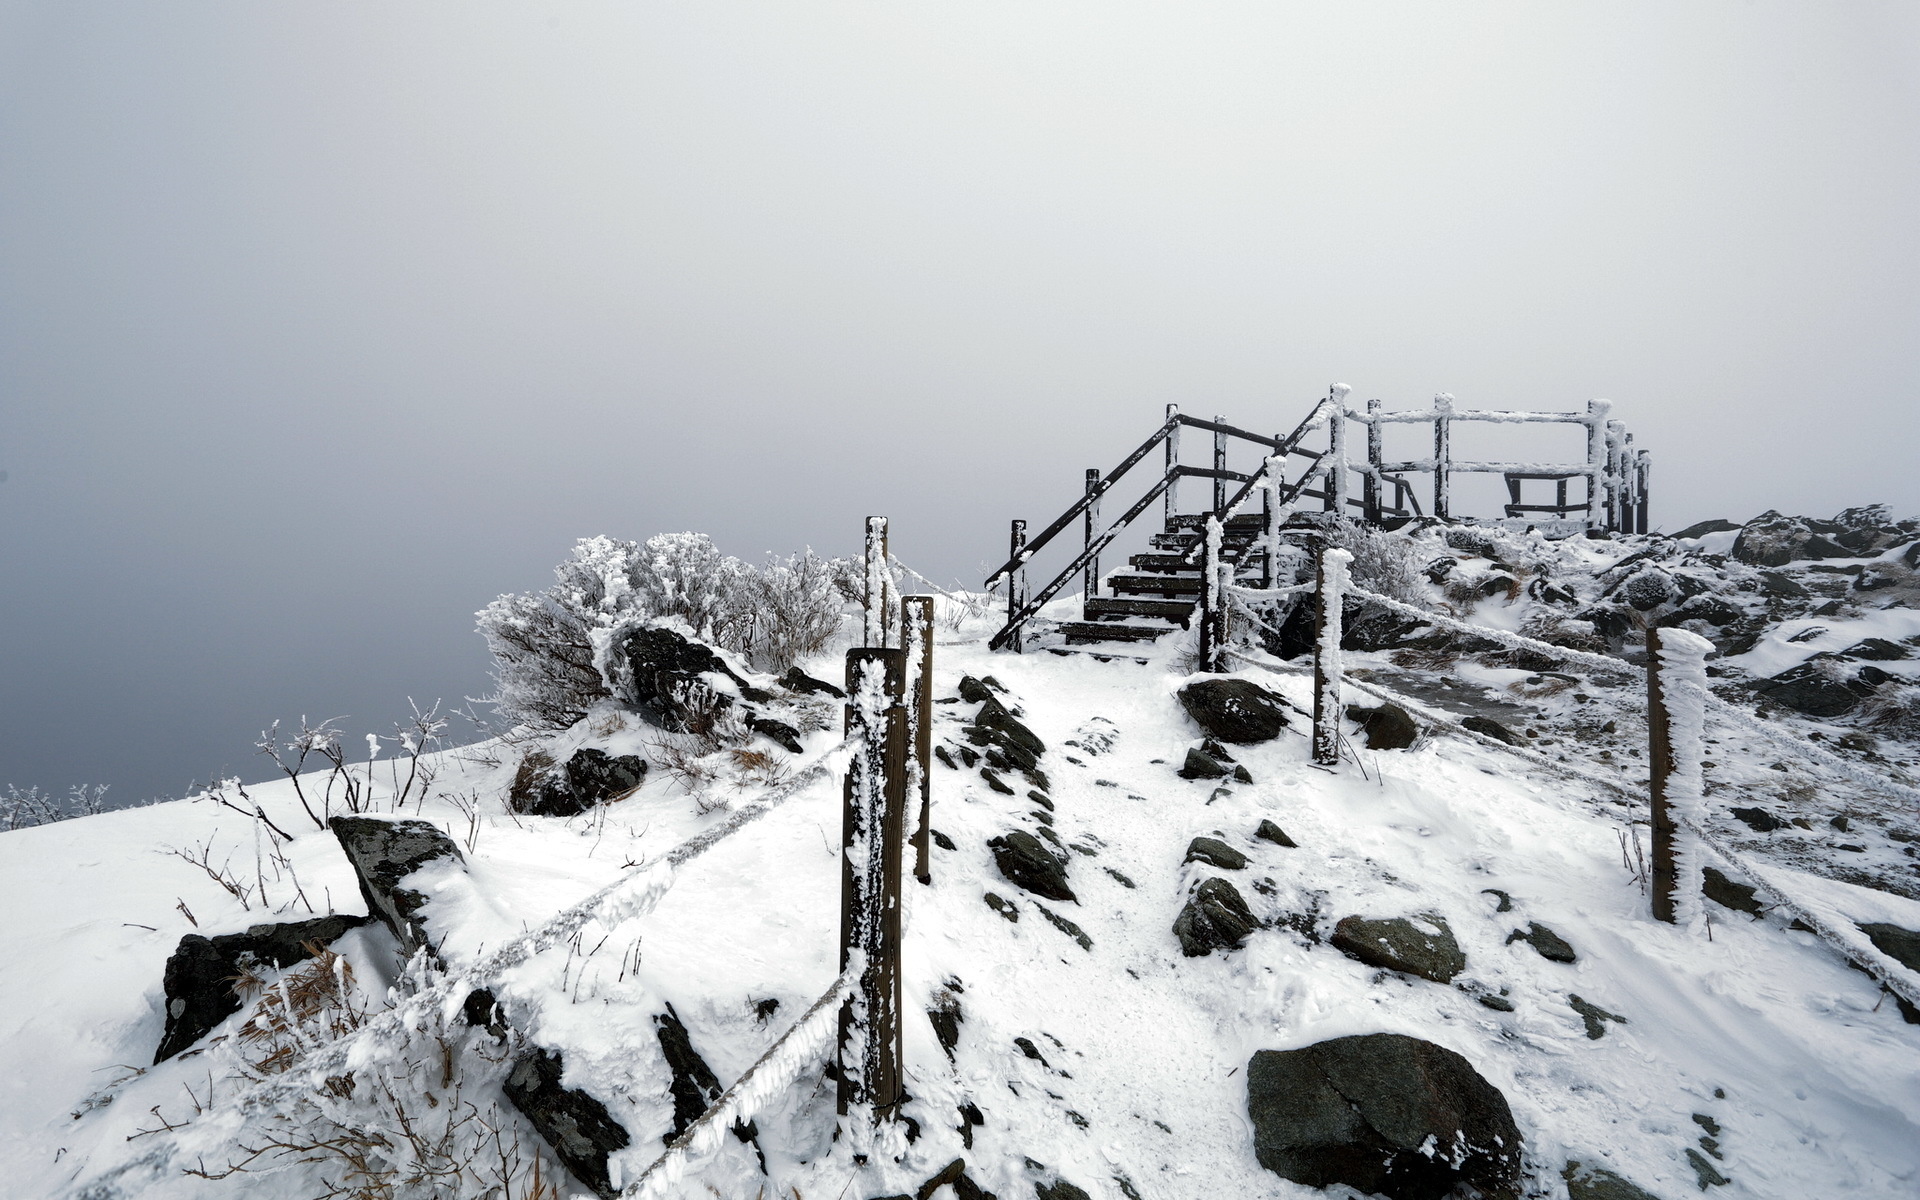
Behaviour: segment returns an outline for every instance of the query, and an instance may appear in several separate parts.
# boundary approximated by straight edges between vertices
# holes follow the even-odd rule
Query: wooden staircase
[[[1202,587],[1200,543],[1208,513],[1174,515],[1149,541],[1151,552],[1129,556],[1130,572],[1117,572],[1104,579],[1101,594],[1088,595],[1083,604],[1083,620],[1056,626],[1068,644],[1094,644],[1110,642],[1151,642],[1175,629],[1188,627],[1198,606]],[[1236,581],[1267,586],[1267,552],[1259,543],[1267,522],[1263,513],[1230,516],[1223,526],[1222,557],[1234,567]]]

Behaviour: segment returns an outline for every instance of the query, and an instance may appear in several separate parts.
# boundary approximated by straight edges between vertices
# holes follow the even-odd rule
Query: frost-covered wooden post
[[[1027,541],[1026,520],[1014,518],[1010,525],[1010,560],[1014,565],[1007,575],[1009,636],[1006,646],[1017,654],[1024,651],[1024,626],[1014,624],[1027,600],[1027,577],[1023,558]]]
[[[1226,482],[1223,473],[1226,469],[1227,455],[1227,434],[1216,428],[1213,438],[1212,467],[1214,472],[1212,494],[1212,510],[1217,512],[1225,506],[1226,496]],[[1224,415],[1215,414],[1214,421],[1218,426],[1226,423]]]
[[[1281,455],[1272,455],[1265,459],[1265,480],[1263,488],[1263,515],[1264,519],[1263,546],[1265,564],[1262,572],[1263,588],[1270,589],[1277,586],[1280,539],[1280,529],[1284,519],[1282,514],[1285,458]]]
[[[1634,532],[1644,534],[1648,532],[1648,488],[1650,480],[1650,451],[1640,450],[1636,456],[1635,468],[1637,472],[1637,500]]]
[[[1349,481],[1346,453],[1346,409],[1343,389],[1336,387],[1330,398],[1333,408],[1329,425],[1328,470],[1326,492],[1326,510],[1342,517],[1346,515]]]
[[[844,784],[840,970],[858,969],[858,985],[840,1010],[838,1111],[870,1110],[876,1120],[891,1119],[902,1097],[903,1063],[900,979],[902,838],[909,738],[907,709],[901,703],[907,655],[900,649],[867,648],[848,651],[846,668],[847,726],[853,752]]]
[[[933,661],[934,597],[919,594],[902,598],[902,648],[905,653],[907,703],[911,736],[910,792],[918,792],[918,817],[912,837],[916,877],[921,884],[930,884],[931,772],[933,717]]]
[[[1180,413],[1176,404],[1168,404],[1165,409],[1169,426],[1165,440],[1165,473],[1166,487],[1164,495],[1164,527],[1170,531],[1173,526],[1173,521],[1179,510],[1177,497],[1179,481],[1178,471],[1180,451],[1180,426],[1176,419]]]
[[[1591,399],[1588,403],[1585,423],[1587,430],[1587,504],[1589,528],[1605,528],[1611,516],[1611,497],[1607,482],[1606,418],[1611,406],[1609,401],[1602,399]]]
[[[1654,628],[1647,631],[1648,673],[1648,709],[1652,842],[1652,910],[1656,920],[1687,925],[1698,912],[1703,873],[1695,834],[1687,826],[1697,826],[1704,818],[1703,740],[1706,684],[1705,659],[1713,644],[1696,634],[1675,628]]]
[[[1098,530],[1099,512],[1099,497],[1101,490],[1101,471],[1097,468],[1087,468],[1085,472],[1085,489],[1087,500],[1084,516],[1084,547],[1088,556],[1083,585],[1084,599],[1092,599],[1096,597],[1100,580],[1099,557],[1093,546]]]
[[[1450,520],[1450,498],[1451,416],[1453,409],[1453,396],[1441,392],[1434,401],[1433,511],[1433,515],[1440,520]]]
[[[1229,568],[1223,556],[1223,525],[1217,512],[1208,515],[1204,529],[1202,566],[1199,641],[1200,669],[1205,672],[1219,673],[1227,670],[1226,653],[1229,600],[1226,589]]]
[[[1314,656],[1314,722],[1312,738],[1312,758],[1316,764],[1331,766],[1338,764],[1341,721],[1341,647],[1344,597],[1352,556],[1347,550],[1324,545],[1319,554],[1316,593],[1318,614]]]
[[[1382,521],[1381,486],[1380,472],[1383,459],[1383,438],[1379,419],[1382,403],[1377,397],[1368,400],[1366,406],[1368,415],[1366,436],[1367,442],[1368,473],[1363,484],[1363,516],[1368,523],[1377,525]]]
[[[1607,455],[1609,478],[1608,486],[1610,529],[1622,532],[1631,530],[1628,524],[1629,501],[1627,491],[1627,451],[1625,445],[1626,433],[1624,423],[1610,420],[1607,425]]]
[[[888,555],[888,522],[885,516],[869,516],[866,520],[864,549],[863,646],[876,648],[887,646],[890,640],[891,608],[889,595],[891,580]]]

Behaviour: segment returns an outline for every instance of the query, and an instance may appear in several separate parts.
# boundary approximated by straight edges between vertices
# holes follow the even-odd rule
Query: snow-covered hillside
[[[1246,778],[1182,775],[1204,736],[1180,701],[1189,653],[1171,638],[1140,661],[985,651],[994,622],[956,607],[937,638],[932,884],[905,883],[904,1013],[911,1138],[883,1139],[863,1166],[840,1139],[822,1038],[789,1042],[792,1080],[755,1111],[752,1141],[726,1136],[655,1194],[803,1199],[911,1195],[958,1158],[966,1174],[936,1194],[1027,1198],[1341,1195],[1285,1180],[1258,1159],[1247,1081],[1253,1056],[1365,1033],[1407,1034],[1455,1052],[1505,1097],[1520,1137],[1524,1196],[1900,1197],[1920,1192],[1920,1026],[1846,957],[1778,911],[1757,916],[1710,903],[1708,924],[1678,928],[1650,920],[1632,830],[1647,814],[1615,790],[1432,727],[1407,748],[1373,750],[1357,722],[1338,770],[1309,762],[1309,682],[1296,667],[1250,647],[1239,677],[1294,707],[1277,739],[1213,748]],[[727,660],[743,684],[712,680],[782,729],[702,756],[613,700],[558,736],[437,753],[432,787],[391,812],[406,767],[374,772],[366,806],[436,826],[460,849],[408,878],[432,955],[407,963],[386,926],[360,925],[305,965],[261,968],[247,1005],[179,1055],[153,1063],[168,1020],[162,979],[182,937],[367,910],[353,864],[285,779],[246,788],[273,830],[207,798],[110,813],[0,835],[0,1161],[10,1197],[586,1195],[506,1094],[535,1049],[558,1055],[565,1086],[597,1099],[627,1141],[606,1160],[608,1191],[638,1179],[686,1119],[680,1046],[691,1046],[723,1088],[752,1065],[837,978],[841,803],[838,701]],[[1588,542],[1436,530],[1402,535],[1422,550],[1424,599],[1488,626],[1608,644],[1596,614],[1694,604],[1709,636],[1746,638],[1713,664],[1730,699],[1827,651],[1914,639],[1902,548],[1759,568],[1725,557],[1739,532]],[[1775,711],[1784,739],[1723,725],[1710,733],[1712,827],[1736,841],[1764,882],[1832,922],[1920,931],[1910,812],[1861,781],[1897,777],[1916,755],[1900,725],[1865,738],[1854,709],[1827,717]],[[1355,677],[1439,709],[1488,718],[1546,758],[1636,787],[1645,727],[1630,676],[1599,678],[1474,647],[1365,628],[1348,661]],[[574,817],[526,813],[535,767],[588,760],[652,762],[640,786]],[[1336,925],[1399,918],[1452,938],[1465,962],[1441,981],[1360,961]],[[1045,746],[1032,766],[981,757],[978,715],[1001,706]],[[603,889],[609,898],[555,942],[477,980],[466,974]],[[1184,916],[1214,879],[1245,901],[1246,930]],[[1835,652],[1821,679],[1856,684],[1864,656]],[[1917,674],[1911,651],[1871,661],[1897,682]],[[802,666],[837,683],[839,643]],[[305,1066],[342,1038],[355,1049],[322,1071]],[[1052,883],[1018,869],[1033,847]],[[672,851],[724,830],[702,853]]]

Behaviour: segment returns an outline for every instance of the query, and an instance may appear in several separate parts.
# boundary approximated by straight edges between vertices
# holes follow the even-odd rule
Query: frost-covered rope
[[[1696,823],[1688,822],[1687,827],[1709,847],[1750,882],[1771,908],[1784,910],[1803,922],[1820,938],[1836,948],[1865,970],[1877,981],[1910,1004],[1920,1007],[1920,977],[1874,945],[1849,920],[1844,928],[1831,922],[1804,903],[1796,901],[1763,876],[1747,858],[1718,836]]]
[[[1289,596],[1309,593],[1315,590],[1314,582],[1306,582],[1285,587],[1262,589],[1247,587],[1235,584],[1228,586],[1227,590],[1237,599],[1262,601],[1279,599]]]
[[[864,960],[849,967],[753,1065],[678,1137],[643,1173],[619,1193],[623,1199],[661,1197],[665,1189],[682,1181],[690,1158],[712,1154],[729,1125],[750,1119],[761,1106],[782,1094],[817,1060],[837,1030],[839,1006],[858,984]]]
[[[1881,791],[1912,803],[1920,803],[1920,790],[1868,772],[1858,764],[1830,752],[1786,730],[1775,727],[1701,687],[1698,694],[1712,714],[1741,729],[1767,738],[1836,771],[1861,786]]]
[[[1683,819],[1682,824],[1752,885],[1768,904],[1803,921],[1816,936],[1868,970],[1871,976],[1908,1002],[1920,1007],[1920,985],[1909,978],[1913,973],[1881,951],[1856,930],[1843,929],[1787,894],[1762,875],[1754,862],[1700,822]],[[1455,735],[1514,756],[1563,776],[1607,788],[1635,802],[1646,799],[1640,790],[1624,782],[1601,776],[1550,758],[1528,748],[1509,744],[1463,727],[1458,720],[1407,695],[1349,677],[1346,684],[1383,700],[1390,700],[1406,708],[1411,715]],[[1228,652],[1247,664],[1276,674],[1307,675],[1305,668],[1278,666],[1233,649]]]
[[[673,848],[659,860],[629,872],[472,965],[406,999],[402,1004],[376,1015],[347,1035],[310,1051],[286,1071],[243,1088],[226,1105],[231,1112],[253,1113],[324,1086],[326,1078],[373,1062],[381,1045],[438,1010],[441,1020],[452,1020],[471,991],[543,952],[570,940],[590,922],[604,917],[615,925],[649,913],[672,886],[675,870],[801,792],[831,770],[833,759],[851,743],[844,738],[783,784],[733,814],[723,823]],[[109,1181],[133,1168],[146,1166],[156,1174],[165,1169],[179,1150],[178,1134],[170,1131],[169,1144],[73,1190],[72,1195],[90,1200],[120,1195]]]
[[[1379,605],[1393,612],[1445,628],[1475,636],[1481,636],[1512,648],[1536,651],[1568,663],[1581,665],[1596,671],[1616,673],[1630,673],[1638,670],[1634,665],[1620,659],[1555,645],[1520,635],[1447,617],[1362,588],[1349,587],[1348,594]]]

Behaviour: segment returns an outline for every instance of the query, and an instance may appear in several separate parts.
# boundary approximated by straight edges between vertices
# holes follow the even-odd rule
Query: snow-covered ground
[[[933,886],[906,885],[907,1111],[925,1131],[900,1164],[862,1174],[832,1150],[833,1090],[814,1070],[760,1117],[761,1142],[779,1195],[868,1195],[908,1190],[958,1155],[986,1188],[1011,1198],[1059,1176],[1097,1196],[1310,1195],[1254,1162],[1243,1075],[1251,1053],[1385,1029],[1455,1048],[1507,1095],[1525,1137],[1530,1180],[1541,1195],[1559,1195],[1566,1160],[1600,1163],[1664,1197],[1696,1192],[1697,1113],[1718,1124],[1722,1196],[1911,1195],[1920,1184],[1920,1037],[1870,981],[1810,935],[1716,908],[1711,933],[1656,924],[1621,857],[1621,807],[1491,749],[1441,737],[1324,771],[1310,766],[1302,718],[1277,741],[1237,753],[1257,782],[1218,789],[1174,773],[1198,735],[1173,696],[1185,678],[1155,663],[985,653],[973,637],[938,646],[941,735],[951,745],[974,706],[950,699],[962,674],[993,675],[1047,746],[1053,832],[1067,847],[1076,905],[1032,898],[999,875],[987,839],[1044,825],[1025,788],[997,794],[976,771],[936,767],[934,825],[956,848],[935,850]],[[255,882],[253,823],[209,803],[182,802],[59,823],[0,836],[7,923],[0,981],[0,1147],[10,1196],[55,1196],[176,1139],[192,1152],[157,1175],[121,1175],[128,1196],[315,1195],[314,1167],[240,1173],[217,1182],[177,1172],[247,1134],[242,1127],[199,1138],[192,1124],[225,1118],[220,1050],[148,1066],[161,1031],[161,968],[182,933],[220,931],[307,914],[271,867],[250,908],[164,847],[205,844]],[[569,1053],[569,1083],[600,1094],[635,1137],[617,1164],[631,1180],[657,1155],[670,1115],[659,1100],[660,1055],[648,1014],[670,1000],[724,1083],[743,1070],[835,975],[840,787],[831,776],[686,866],[652,913],[603,931],[604,945],[550,951],[499,983],[535,1041]],[[445,754],[436,792],[479,796],[468,874],[445,887],[432,908],[456,967],[723,818],[663,778],[591,818],[510,818],[501,804],[514,765]],[[1513,1013],[1484,1008],[1472,992],[1369,969],[1305,935],[1343,916],[1442,915],[1469,956],[1464,981],[1509,997]],[[1230,877],[1268,926],[1237,951],[1185,958],[1170,928],[1192,884],[1211,873]],[[314,907],[360,911],[354,878],[332,835],[305,825],[288,854]],[[1852,917],[1920,928],[1920,902],[1779,869],[1782,882]],[[755,1195],[762,1180],[750,1151],[731,1140],[690,1175],[683,1194]],[[1552,963],[1508,934],[1532,920],[1551,926],[1578,950],[1576,964]],[[1252,859],[1236,873],[1181,861],[1195,835],[1219,836]],[[391,978],[392,954],[364,929],[342,946],[363,980]],[[951,1064],[923,1014],[941,992],[959,1004],[963,1021]],[[249,789],[284,829],[306,820],[283,782]],[[471,827],[448,799],[428,799],[422,813],[465,843]],[[1591,1040],[1570,994],[1624,1018]],[[1300,846],[1289,850],[1252,837],[1261,819],[1275,820]],[[1307,708],[1305,681],[1248,672]],[[970,1102],[985,1119],[963,1148],[957,1112]],[[592,739],[617,751],[642,737],[632,726]],[[1046,918],[1043,907],[1085,931],[1088,950]],[[983,901],[989,891],[1011,903],[1015,921]]]

